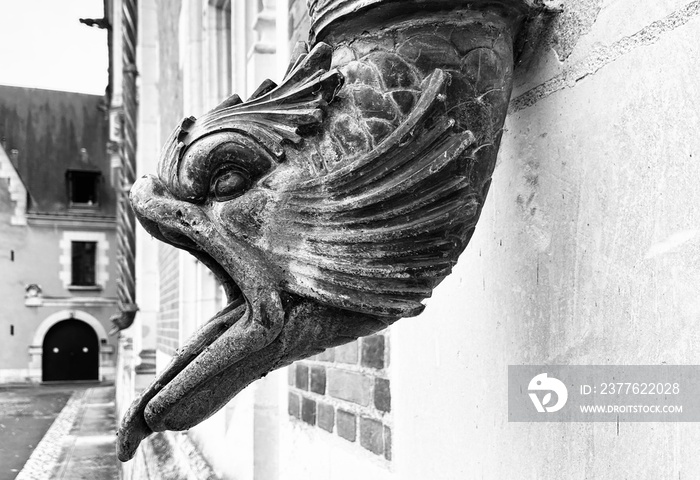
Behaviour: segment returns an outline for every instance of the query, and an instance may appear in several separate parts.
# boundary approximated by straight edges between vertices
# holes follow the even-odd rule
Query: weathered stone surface
[[[367,61],[375,65],[379,72],[381,72],[384,88],[389,90],[398,89],[403,89],[411,87],[415,87],[419,84],[417,75],[411,68],[407,62],[398,55],[384,52],[376,52],[367,56]]]
[[[390,381],[386,379],[378,378],[375,380],[374,399],[374,404],[377,409],[384,412],[388,412],[391,411],[391,398]]]
[[[288,383],[290,386],[294,386],[296,381],[296,376],[295,365],[290,365],[287,372],[288,374]]]
[[[289,415],[297,418],[301,418],[301,406],[300,399],[299,395],[290,392],[288,396],[288,413]]]
[[[376,88],[380,88],[381,82],[378,70],[366,62],[356,61],[352,61],[342,67],[341,70],[344,76],[346,86],[350,87],[356,84],[359,86],[367,86]],[[349,48],[345,48],[345,50],[350,50]]]
[[[376,454],[381,455],[384,453],[383,425],[379,422],[375,420],[362,417],[360,420],[360,443],[363,447]]]
[[[417,98],[416,92],[411,90],[398,90],[391,93],[391,97],[397,105],[399,109],[402,114],[406,114],[411,111],[416,102]]]
[[[359,353],[359,342],[353,341],[335,348],[335,361],[339,363],[354,364],[358,363]]]
[[[310,51],[295,50],[294,66],[278,87],[268,82],[246,103],[233,96],[199,119],[188,118],[175,129],[164,148],[156,176],[147,176],[133,184],[131,199],[137,218],[152,236],[189,252],[211,269],[223,285],[230,303],[177,351],[172,362],[133,405],[121,426],[119,444],[121,460],[131,459],[138,442],[154,431],[187,429],[211,415],[247,385],[276,368],[383,329],[401,317],[415,316],[424,309],[422,302],[449,273],[469,241],[480,214],[495,161],[511,88],[513,41],[524,20],[543,10],[541,0],[475,1],[463,6],[435,0],[431,10],[423,9],[427,0],[376,1],[359,16],[354,14],[355,0],[331,0],[317,3],[312,12],[313,42]],[[367,407],[372,379],[357,373],[328,369],[326,386],[329,394]],[[366,367],[383,368],[383,340],[367,340]],[[315,422],[316,405],[290,396],[290,412]],[[293,375],[297,388],[308,389],[308,368],[298,364]],[[377,453],[376,435],[369,432],[363,444]]]
[[[331,362],[335,361],[335,349],[331,348],[325,350],[321,353],[318,356],[319,361],[327,362]]]
[[[340,148],[348,155],[353,155],[355,152],[368,150],[371,143],[369,137],[362,128],[358,126],[356,122],[351,115],[339,115],[331,124],[330,131]]]
[[[316,421],[316,412],[317,408],[316,403],[314,400],[304,397],[302,399],[301,416],[303,421],[311,425],[315,425]]]
[[[337,432],[339,436],[349,441],[354,442],[356,438],[356,422],[357,422],[355,414],[341,410],[337,410]]]
[[[309,367],[299,363],[296,367],[295,384],[297,388],[304,390],[308,390],[309,386]]]
[[[344,370],[331,369],[327,374],[328,382],[327,388],[328,394],[334,397],[364,406],[369,405],[370,399],[370,395],[371,379],[364,375],[354,372],[342,371]]]
[[[333,432],[334,427],[335,415],[335,411],[334,406],[322,403],[317,403],[317,425],[321,428],[329,432]]]
[[[392,460],[392,442],[391,429],[385,426],[384,429],[384,455],[387,460]]]
[[[362,112],[367,117],[377,118],[391,121],[396,119],[396,114],[394,104],[386,99],[374,89],[364,85],[353,90],[352,95],[355,104]]]
[[[321,395],[325,394],[326,386],[326,372],[325,368],[321,367],[311,367],[310,372],[310,391]]]
[[[399,55],[409,61],[425,75],[432,71],[434,67],[436,59],[438,58],[444,69],[459,70],[460,68],[461,59],[452,43],[447,39],[431,34],[423,34],[410,38],[400,45],[397,51]]]
[[[385,339],[382,335],[373,335],[362,339],[362,357],[361,364],[366,367],[378,369],[384,369]]]

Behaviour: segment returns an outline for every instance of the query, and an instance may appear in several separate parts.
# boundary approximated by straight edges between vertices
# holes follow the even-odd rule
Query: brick
[[[302,420],[307,423],[311,425],[315,425],[316,421],[316,403],[314,400],[304,397],[302,399],[301,416]]]
[[[356,441],[356,416],[352,413],[341,410],[337,410],[337,432],[339,436],[343,438],[352,442]]]
[[[374,398],[374,404],[377,409],[384,412],[391,412],[391,400],[390,381],[386,379],[377,378],[375,379]]]
[[[335,348],[335,362],[341,363],[356,364],[358,360],[358,341],[354,341],[343,345],[339,346]]]
[[[385,340],[382,335],[373,335],[362,339],[362,366],[379,369],[384,369],[384,360]]]
[[[326,371],[324,367],[311,367],[310,372],[310,391],[323,395],[326,390]]]
[[[362,417],[360,420],[360,444],[368,450],[378,455],[382,455],[384,451],[383,424],[375,420]]]
[[[327,372],[327,390],[329,395],[339,399],[349,401],[364,406],[368,406],[370,402],[370,390],[372,383],[371,378],[358,373],[329,368]]]
[[[295,386],[295,365],[289,365],[287,370],[288,376],[288,384],[291,386]]]
[[[317,425],[321,428],[329,432],[333,432],[335,416],[335,411],[333,406],[327,404],[321,403],[317,403]]]
[[[301,418],[300,400],[298,395],[290,392],[288,396],[288,414],[296,418]]]
[[[295,377],[295,381],[296,387],[304,390],[308,390],[309,369],[307,365],[301,364],[297,364],[295,368],[296,370]]]
[[[324,362],[331,362],[335,361],[335,350],[334,348],[330,348],[325,350],[325,351],[318,355],[318,360]]]
[[[385,425],[384,430],[384,455],[387,460],[391,460],[392,458],[392,451],[391,434],[391,430],[387,427]]]

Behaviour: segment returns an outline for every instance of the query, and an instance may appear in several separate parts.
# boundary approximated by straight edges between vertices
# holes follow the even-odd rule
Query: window
[[[96,286],[96,260],[97,242],[77,241],[71,242],[71,286]]]
[[[110,277],[109,273],[110,257],[109,259],[110,243],[105,232],[83,231],[64,231],[59,243],[60,255],[59,260],[60,266],[59,277],[64,288],[68,290],[101,290],[106,288]]]
[[[99,172],[85,171],[76,171],[71,170],[67,171],[68,190],[70,206],[97,206],[99,200],[98,195],[99,191],[98,189],[100,174]]]

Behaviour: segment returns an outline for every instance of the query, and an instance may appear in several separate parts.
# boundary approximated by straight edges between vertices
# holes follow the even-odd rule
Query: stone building
[[[700,225],[698,177],[700,91],[694,70],[700,59],[696,36],[700,25],[700,2],[685,0],[661,3],[648,0],[565,2],[528,62],[517,66],[513,94],[493,183],[476,232],[452,274],[434,292],[423,315],[398,322],[388,330],[314,356],[256,382],[208,420],[185,433],[157,434],[142,446],[135,460],[124,465],[125,478],[313,479],[602,478],[677,478],[700,469],[693,447],[700,439],[693,424],[533,424],[508,422],[507,366],[523,364],[698,364],[693,341],[700,316]],[[281,79],[294,44],[307,37],[309,22],[305,0],[142,0],[139,4],[139,174],[155,172],[160,147],[183,117],[200,115],[234,92],[246,98],[265,78]],[[208,270],[191,256],[152,239],[140,229],[137,247],[137,301],[141,309],[134,326],[121,335],[117,401],[121,412],[152,377],[152,362],[161,371],[178,348],[223,305],[221,288]],[[120,25],[120,1],[113,2],[112,25]],[[115,35],[115,59],[120,45]]]
[[[0,86],[0,256],[2,263],[0,282],[3,300],[0,310],[0,328],[3,338],[0,354],[0,382],[28,382],[71,380],[114,380],[116,339],[107,335],[110,328],[109,318],[115,307],[115,195],[111,185],[109,158],[107,154],[108,125],[103,96],[5,86]]]

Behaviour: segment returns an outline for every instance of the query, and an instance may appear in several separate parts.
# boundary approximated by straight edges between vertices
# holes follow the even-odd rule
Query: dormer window
[[[99,203],[99,188],[100,172],[88,171],[68,170],[67,175],[69,202],[71,207],[96,207]]]

